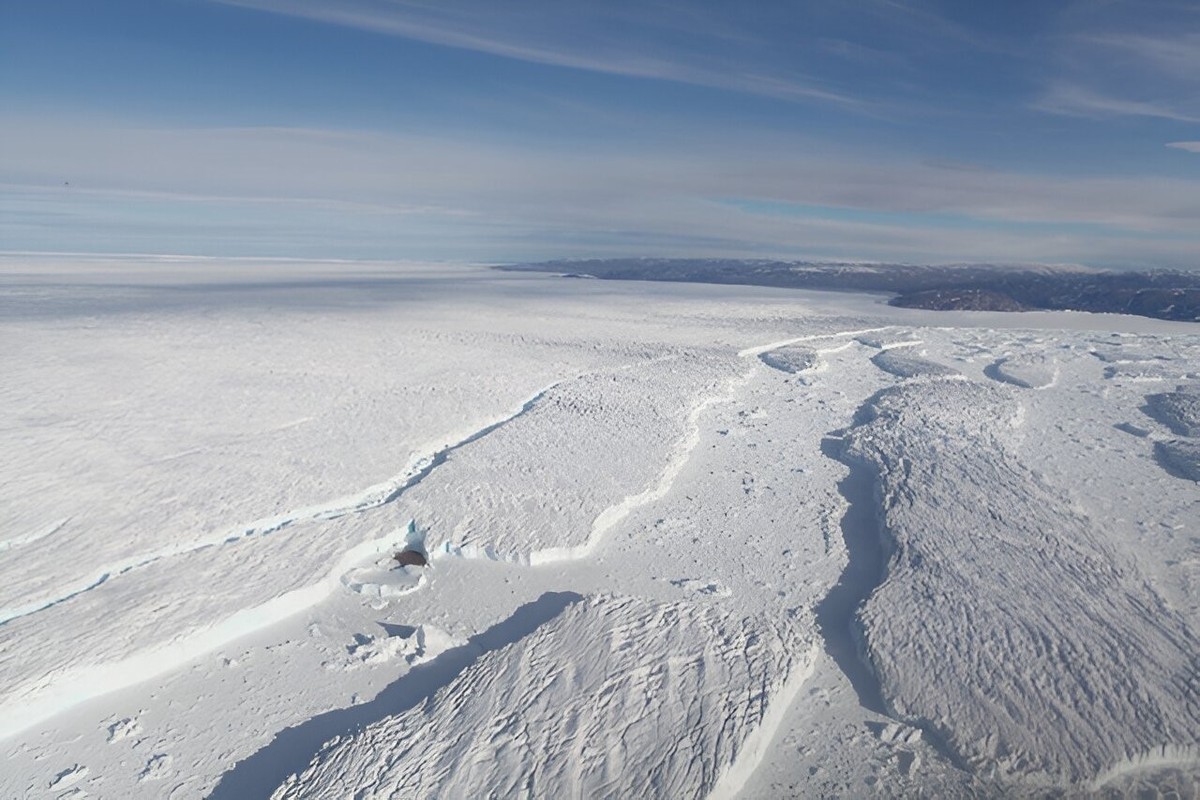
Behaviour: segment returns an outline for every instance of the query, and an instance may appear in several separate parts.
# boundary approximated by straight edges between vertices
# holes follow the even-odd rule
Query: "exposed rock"
[[[941,310],[1000,311],[1008,312],[1028,310],[1028,306],[1023,305],[1007,294],[980,289],[937,289],[926,291],[904,294],[894,299],[890,304],[901,307]]]
[[[423,567],[427,565],[427,560],[424,554],[419,551],[410,549],[398,552],[394,555],[395,560],[402,566],[416,566]]]

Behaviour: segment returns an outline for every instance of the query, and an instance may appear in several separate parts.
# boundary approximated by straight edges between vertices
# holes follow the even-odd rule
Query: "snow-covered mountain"
[[[567,275],[626,280],[673,281],[893,293],[892,305],[933,310],[987,310],[991,311],[1074,310],[1101,313],[1122,313],[1176,321],[1200,321],[1200,271],[1100,270],[1073,265],[1001,264],[920,265],[897,263],[852,263],[725,259],[652,259],[646,258],[555,261],[504,266],[506,270],[550,272]]]

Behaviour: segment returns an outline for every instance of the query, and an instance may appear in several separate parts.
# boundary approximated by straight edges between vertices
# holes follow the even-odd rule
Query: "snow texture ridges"
[[[1115,552],[1066,497],[1021,464],[1005,440],[1005,429],[1019,419],[1019,406],[1000,389],[963,381],[943,381],[885,389],[863,408],[841,455],[861,479],[875,481],[881,532],[888,557],[884,580],[859,613],[863,644],[890,712],[931,732],[966,764],[1034,784],[1080,783],[1158,747],[1190,748],[1200,741],[1200,640],[1152,591],[1146,579]]]
[[[894,349],[888,349],[874,356],[871,360],[879,368],[887,372],[902,378],[939,377],[947,377],[961,375],[958,371],[948,366]]]
[[[691,411],[705,403],[704,397],[720,399],[729,388],[714,373],[727,382],[735,362],[720,359],[701,363],[682,359],[650,367],[583,376],[551,388],[531,412],[455,453],[430,479],[406,493],[400,504],[407,516],[418,518],[431,532],[430,553],[478,554],[492,560],[529,563],[545,553],[571,552],[588,546],[597,516],[653,483],[694,428]],[[494,525],[496,518],[507,520],[505,528]]]
[[[339,797],[698,797],[716,788],[747,746],[747,737],[763,726],[772,703],[807,674],[813,656],[785,621],[728,617],[709,605],[665,604],[603,596],[576,603],[520,640],[483,656],[423,704],[328,743],[301,775],[290,778],[272,796],[277,799]]]
[[[1054,363],[1041,354],[1013,356],[999,360],[985,370],[989,377],[1023,388],[1034,389],[1042,389],[1053,385],[1057,378],[1058,370]]]
[[[1183,436],[1200,436],[1200,390],[1181,387],[1177,391],[1148,395],[1146,399],[1148,413],[1176,433]]]
[[[803,372],[812,369],[818,364],[819,358],[817,353],[812,349],[795,345],[790,345],[760,354],[759,358],[767,365],[775,369],[792,374]]]
[[[1181,477],[1195,481],[1200,481],[1200,441],[1194,440],[1172,440],[1156,442],[1155,447],[1155,453],[1160,463],[1171,472]]]

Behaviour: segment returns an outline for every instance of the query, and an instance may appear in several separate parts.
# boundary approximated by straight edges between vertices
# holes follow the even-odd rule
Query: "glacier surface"
[[[1200,532],[1195,389],[1200,373],[1200,335],[1188,324],[1079,313],[930,312],[889,307],[872,297],[748,287],[584,281],[449,265],[0,256],[0,450],[0,731],[6,759],[0,795],[57,797],[482,796],[940,797],[1194,794],[1200,782]],[[395,553],[414,547],[429,556],[426,567],[398,565]]]

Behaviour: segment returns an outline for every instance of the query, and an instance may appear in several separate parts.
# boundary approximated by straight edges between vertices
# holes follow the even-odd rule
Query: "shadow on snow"
[[[278,733],[270,743],[226,772],[210,795],[210,800],[246,800],[268,797],[290,775],[304,769],[325,743],[335,737],[351,735],[372,723],[411,709],[428,700],[485,654],[520,640],[557,616],[570,605],[583,599],[581,595],[571,592],[549,592],[517,609],[511,616],[469,639],[466,644],[445,651],[432,660],[414,668],[386,687],[372,700],[366,703],[326,712]]]

